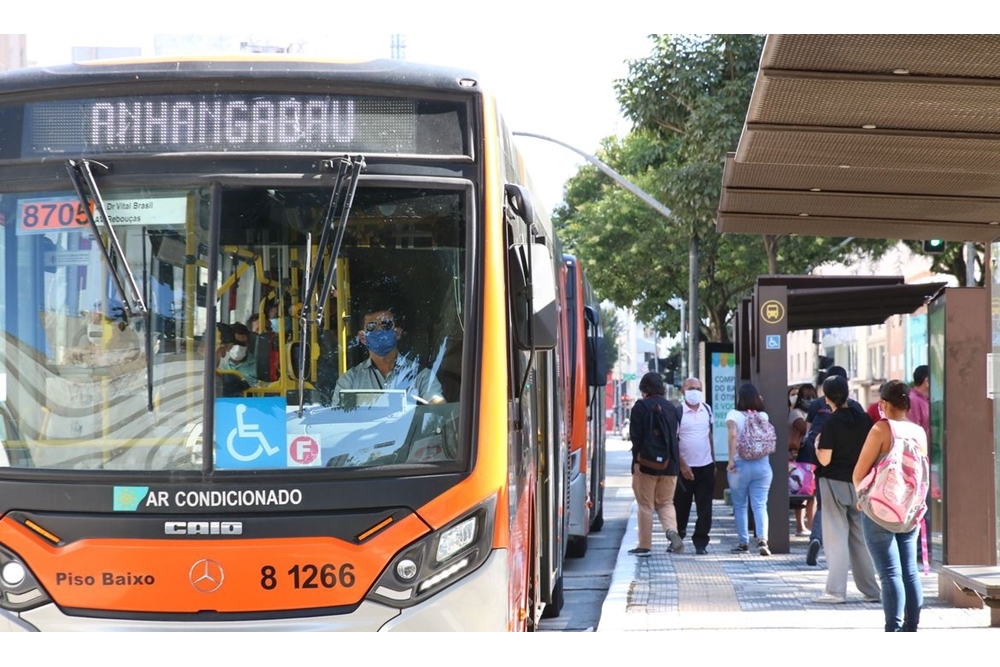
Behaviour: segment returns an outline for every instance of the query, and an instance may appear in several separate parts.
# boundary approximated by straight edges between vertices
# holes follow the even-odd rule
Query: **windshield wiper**
[[[111,222],[91,169],[91,161],[69,159],[67,163],[67,170],[92,233],[99,245],[112,277],[122,297],[123,306],[129,316],[146,317],[148,312],[144,299],[127,262],[117,234]],[[98,229],[96,221],[88,203],[88,196],[94,203],[107,230],[111,249],[106,246]],[[119,266],[123,269],[131,294],[129,298],[119,272]],[[106,165],[94,162],[102,169],[107,170]],[[89,192],[84,192],[84,184]]]
[[[142,319],[145,338],[145,347],[147,366],[147,410],[153,412],[153,370],[151,320],[145,300],[130,268],[118,236],[111,221],[91,170],[91,161],[85,159],[79,160],[68,159],[67,169],[91,232],[100,249],[105,262],[121,297],[124,312],[131,318],[138,317]],[[93,201],[107,232],[110,248],[105,244],[88,201]],[[126,291],[119,269],[123,270],[131,295]],[[94,162],[100,169],[107,171],[107,165]]]
[[[300,318],[301,330],[298,365],[298,385],[299,401],[298,418],[302,417],[304,409],[304,384],[306,360],[306,343],[308,339],[309,325],[320,326],[323,320],[325,307],[337,272],[337,261],[361,172],[365,167],[364,157],[359,155],[352,157],[344,155],[339,161],[338,170],[328,207],[325,214],[314,266],[308,270],[312,262],[312,232],[307,232],[306,245],[306,283]],[[343,204],[332,244],[330,239],[334,219],[342,197]],[[329,261],[324,275],[323,269],[323,259],[328,246],[330,247]],[[322,286],[317,297],[316,291],[322,277]],[[312,304],[315,296],[315,310]]]

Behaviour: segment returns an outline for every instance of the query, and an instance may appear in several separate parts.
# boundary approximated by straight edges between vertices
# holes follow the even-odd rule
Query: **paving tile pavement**
[[[746,554],[733,554],[728,550],[737,543],[732,508],[718,500],[714,502],[711,541],[706,555],[696,555],[688,534],[683,554],[666,553],[668,541],[654,516],[653,556],[640,559],[626,552],[637,544],[637,509],[634,501],[597,631],[697,630],[740,629],[862,629],[881,633],[883,626],[881,604],[864,602],[849,574],[847,603],[831,605],[812,601],[823,593],[827,571],[822,550],[816,567],[805,564],[808,537],[795,537],[793,520],[789,512],[790,553],[760,556],[755,548]],[[920,630],[989,628],[989,609],[956,609],[938,597],[938,575],[932,568],[929,574],[920,576],[924,594]],[[631,494],[630,488],[619,492]]]

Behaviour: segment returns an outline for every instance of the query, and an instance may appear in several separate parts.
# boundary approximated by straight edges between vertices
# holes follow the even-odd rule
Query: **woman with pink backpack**
[[[886,519],[874,520],[869,514],[871,510],[864,501],[867,491],[881,482],[868,475],[886,459],[891,459],[894,445],[899,448],[905,447],[916,455],[916,465],[907,464],[908,471],[917,477],[926,476],[927,443],[925,430],[907,419],[907,412],[910,406],[909,391],[905,383],[892,379],[880,389],[879,408],[886,417],[872,427],[864,444],[853,473],[853,481],[860,494],[865,512],[862,520],[865,542],[881,583],[881,596],[887,632],[915,632],[918,626],[923,597],[917,562],[917,541],[920,529],[919,520],[926,508],[919,488],[923,482],[905,483],[899,487],[918,486],[916,496],[920,505],[915,513],[904,506],[901,511],[909,516],[903,525],[889,525],[896,530],[885,528]]]

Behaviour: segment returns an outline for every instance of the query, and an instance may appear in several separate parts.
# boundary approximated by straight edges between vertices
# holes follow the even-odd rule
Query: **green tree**
[[[762,35],[653,36],[650,56],[629,63],[629,75],[615,83],[617,98],[634,128],[624,139],[606,138],[598,153],[600,159],[671,209],[671,218],[664,218],[588,164],[566,184],[564,201],[553,214],[563,238],[585,267],[596,290],[617,306],[634,308],[639,319],[663,331],[678,330],[679,313],[666,303],[674,296],[688,297],[689,256],[694,252],[698,261],[697,283],[701,334],[710,341],[731,341],[730,321],[740,299],[749,294],[760,274],[798,273],[827,261],[850,261],[852,257],[879,256],[892,245],[888,241],[858,239],[842,245],[843,237],[722,235],[715,231],[715,219],[720,196],[725,155],[736,148],[742,130],[760,58]]]
[[[601,304],[601,318],[605,347],[606,367],[609,369],[613,368],[618,361],[620,355],[618,342],[618,338],[622,331],[623,327],[618,315],[617,309]]]
[[[945,275],[950,274],[957,279],[959,285],[966,286],[967,280],[967,268],[965,243],[946,243],[944,253],[929,255],[933,261],[929,270],[933,273]],[[977,276],[976,283],[982,287],[985,274],[984,270],[985,250],[983,244],[975,244],[974,270]],[[905,245],[916,254],[928,256],[923,251],[923,242],[918,240],[906,240]]]

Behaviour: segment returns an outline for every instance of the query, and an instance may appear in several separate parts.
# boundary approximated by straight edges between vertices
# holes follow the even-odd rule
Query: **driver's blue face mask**
[[[370,351],[379,356],[385,356],[395,348],[397,343],[397,338],[395,329],[383,330],[385,329],[380,329],[373,331],[365,332],[365,345]]]

